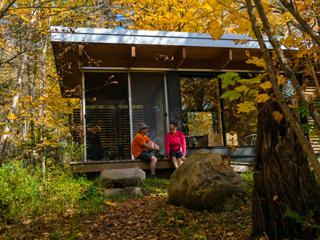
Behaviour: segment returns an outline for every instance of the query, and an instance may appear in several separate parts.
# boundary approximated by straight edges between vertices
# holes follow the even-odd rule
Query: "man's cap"
[[[147,128],[149,128],[149,126],[144,123],[141,123],[139,127],[138,132],[140,132],[140,130]]]

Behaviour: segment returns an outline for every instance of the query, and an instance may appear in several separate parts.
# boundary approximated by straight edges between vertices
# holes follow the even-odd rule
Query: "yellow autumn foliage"
[[[279,111],[274,111],[273,114],[274,119],[280,124],[280,123],[284,116],[283,117],[283,113],[282,115]]]
[[[260,84],[259,87],[265,90],[272,88],[272,85],[270,81],[266,81],[266,82]]]
[[[265,102],[270,99],[270,96],[268,94],[262,93],[264,94],[260,94],[256,97],[256,101],[259,103],[261,103]]]

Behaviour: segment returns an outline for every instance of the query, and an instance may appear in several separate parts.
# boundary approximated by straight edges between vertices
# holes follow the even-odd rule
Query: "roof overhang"
[[[257,41],[245,35],[224,35],[220,40],[213,40],[209,34],[201,33],[171,32],[136,30],[79,28],[75,29],[60,27],[51,27],[51,40],[62,94],[65,90],[75,88],[81,82],[82,76],[81,72],[98,71],[198,71],[210,72],[231,71],[244,71],[248,72],[261,71],[261,69],[252,64],[245,64],[248,58],[247,53],[249,52],[251,56],[261,57],[259,45]],[[268,48],[272,49],[271,44],[265,39]],[[71,97],[79,97],[76,95],[71,95]]]
[[[171,32],[159,31],[134,30],[116,29],[108,29],[80,28],[74,29],[63,27],[51,27],[51,41],[55,42],[92,43],[119,44],[152,45],[163,46],[174,46],[197,47],[226,48],[260,49],[257,41],[245,35],[226,34],[222,36],[222,38],[218,40],[213,40],[210,34],[204,33]],[[272,49],[271,45],[267,38],[265,37],[267,48]],[[246,41],[241,44],[236,43],[237,40],[241,40]]]

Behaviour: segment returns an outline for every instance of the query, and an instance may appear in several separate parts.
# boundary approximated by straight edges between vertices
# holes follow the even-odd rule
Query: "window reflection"
[[[195,77],[180,77],[181,104],[182,112],[183,129],[186,139],[187,147],[200,147],[223,146],[221,111],[219,91],[219,84],[217,78]]]
[[[133,132],[134,136],[138,131],[138,127],[142,122],[146,123],[149,127],[148,138],[158,144],[161,150],[165,149],[165,145],[166,123],[165,114],[166,112],[165,103],[164,86],[163,73],[140,73],[136,72],[131,74],[131,82],[132,104]]]
[[[249,91],[241,93],[241,97],[239,99],[230,101],[229,99],[223,99],[225,120],[226,138],[227,144],[235,146],[240,145],[255,145],[257,137],[257,111],[250,111],[250,113],[242,113],[238,111],[238,104],[246,101],[251,102],[255,102],[258,92],[258,91],[253,89]],[[238,87],[237,83],[233,86],[229,86],[223,89],[223,93],[230,90],[234,90],[237,86]]]

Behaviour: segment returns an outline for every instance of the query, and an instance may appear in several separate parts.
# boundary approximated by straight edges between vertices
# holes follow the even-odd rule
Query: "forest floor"
[[[199,211],[187,209],[183,207],[178,207],[168,204],[168,199],[167,188],[170,180],[156,180],[148,179],[141,184],[150,193],[148,196],[137,198],[127,197],[123,198],[105,199],[104,204],[99,211],[87,211],[83,210],[79,211],[69,209],[63,215],[57,216],[44,215],[36,218],[20,222],[20,223],[0,225],[0,239],[231,239],[248,239],[251,232],[251,200],[247,201],[246,205],[240,208],[229,212],[215,213],[208,211]]]

